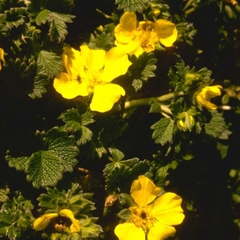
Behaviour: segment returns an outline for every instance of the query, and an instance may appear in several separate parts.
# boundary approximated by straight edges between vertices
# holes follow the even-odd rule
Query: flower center
[[[64,228],[70,227],[71,223],[71,220],[65,217],[57,217],[53,223],[54,229],[58,232],[62,232],[66,229]]]
[[[132,207],[130,208],[132,215],[131,213],[131,218],[133,222],[137,227],[141,227],[146,233],[150,230],[149,229],[153,227],[155,222],[158,220],[152,216],[147,206],[143,206],[145,207]]]
[[[153,26],[151,22],[143,22],[141,23],[140,23],[138,28],[137,31],[137,35],[140,42],[141,46],[146,52],[150,52],[154,50],[155,48],[155,44],[158,40],[156,36],[156,33]]]

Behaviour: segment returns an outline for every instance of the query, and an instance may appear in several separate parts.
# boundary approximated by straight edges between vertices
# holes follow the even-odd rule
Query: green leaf
[[[147,0],[115,0],[115,3],[118,4],[118,9],[123,9],[125,11],[131,11],[136,12],[136,11],[140,13],[149,6],[149,1]]]
[[[152,128],[154,130],[152,136],[153,139],[155,139],[155,143],[161,143],[159,144],[164,145],[168,142],[172,142],[173,133],[173,129],[174,123],[173,125],[173,120],[169,118],[161,118],[160,120],[151,126],[151,130]]]
[[[29,165],[26,172],[27,172],[27,180],[32,182],[33,186],[37,188],[41,187],[52,186],[56,185],[58,181],[62,178],[63,169],[63,165],[61,163],[61,158],[50,152],[46,151],[40,151],[35,153],[30,157],[29,161]]]
[[[133,82],[132,84],[136,91],[137,91],[142,88],[143,82],[145,82],[150,78],[155,77],[155,75],[154,71],[155,71],[157,67],[156,66],[157,60],[154,55],[153,53],[147,53],[145,52],[142,54],[137,58],[132,57],[132,60],[133,62],[129,69],[129,72],[132,74]]]
[[[103,171],[106,179],[106,189],[110,192],[120,191],[123,192],[129,192],[132,181],[138,177],[139,175],[144,174],[149,170],[150,166],[149,161],[145,160],[140,161],[138,158],[131,158],[133,159],[123,160],[111,163],[105,165],[105,167]]]
[[[228,131],[226,133],[227,127],[225,120],[222,115],[222,113],[218,113],[217,111],[212,111],[211,113],[212,117],[210,121],[210,122],[205,124],[205,128],[206,134],[210,135],[216,138],[220,138],[222,136],[221,140],[222,139],[228,139],[228,137],[231,133],[232,132]]]
[[[48,83],[49,82],[49,78],[46,74],[42,73],[38,66],[37,74],[34,78],[33,81],[33,87],[32,92],[27,95],[33,99],[37,98],[41,98],[43,94],[47,92],[46,88],[45,87]]]
[[[29,157],[17,157],[15,158],[9,155],[8,156],[9,152],[8,152],[6,156],[5,159],[7,160],[10,167],[14,167],[17,169],[15,170],[21,171],[25,171],[28,165],[29,161]]]
[[[5,189],[0,189],[0,202],[4,202],[8,200],[10,198],[7,196],[10,192],[11,191],[7,188]]]
[[[94,238],[98,237],[99,234],[103,231],[101,226],[96,224],[95,223],[97,219],[92,217],[90,218],[82,219],[81,222],[81,234],[82,238]]]
[[[24,232],[30,228],[31,228],[33,218],[32,213],[33,206],[29,200],[25,200],[23,196],[22,195],[18,195],[11,200],[10,199],[4,202],[0,210],[0,237],[7,236],[10,240],[14,240],[21,237]]]
[[[67,130],[67,131],[75,134],[76,141],[77,145],[82,145],[91,140],[93,135],[93,132],[87,127],[86,126],[94,122],[95,122],[93,113],[90,111],[86,111],[79,106],[77,109],[71,108],[73,109],[68,109],[65,113],[61,114],[60,118],[66,123],[64,124],[63,129]]]
[[[73,137],[67,135],[66,131],[61,131],[56,127],[51,129],[46,133],[37,132],[37,135],[42,137],[41,141],[44,148],[34,153],[29,157],[12,157],[8,153],[5,159],[9,162],[9,166],[14,167],[18,170],[26,171],[27,175],[27,180],[32,182],[33,186],[37,188],[51,186],[55,186],[60,179],[62,179],[63,172],[72,172],[74,167],[77,163],[76,157],[79,152],[78,148],[74,145],[74,141]]]
[[[124,153],[123,153],[119,150],[115,148],[108,148],[108,149],[111,154],[113,158],[113,161],[116,162],[122,160],[124,157]]]
[[[74,18],[74,16],[72,15],[61,14],[56,12],[52,12],[51,14],[50,21],[50,30],[49,28],[50,39],[53,41],[57,40],[55,41],[59,42],[65,39],[65,35],[66,36],[68,32],[66,23],[72,23],[72,18]]]
[[[92,198],[92,194],[90,193],[83,193],[79,185],[80,184],[72,184],[71,188],[66,192],[65,189],[61,191],[56,188],[52,188],[48,187],[47,189],[47,193],[44,193],[39,196],[37,200],[39,201],[40,211],[41,213],[48,212],[58,212],[62,209],[67,208],[65,209],[70,209],[74,214],[74,216],[78,217],[76,216],[90,215],[91,211],[95,210],[95,208],[94,204],[91,200]]]
[[[63,66],[62,63],[61,57],[56,55],[55,53],[46,51],[45,50],[41,50],[39,53],[38,57],[37,62],[38,67],[42,68],[43,72],[48,75],[52,77],[57,76],[62,69]]]
[[[50,11],[46,9],[45,9],[40,12],[38,14],[36,18],[36,24],[38,25],[45,24],[48,20],[49,22],[50,17],[51,11]]]

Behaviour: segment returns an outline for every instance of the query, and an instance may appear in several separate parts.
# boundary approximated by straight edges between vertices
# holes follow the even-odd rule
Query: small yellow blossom
[[[63,232],[65,228],[69,227],[71,232],[74,233],[74,232],[78,232],[81,230],[81,226],[79,220],[75,219],[75,218],[72,211],[68,209],[63,209],[58,213],[60,214],[54,213],[49,213],[45,214],[38,218],[34,221],[33,227],[36,231],[40,231],[44,229],[51,223],[53,223],[54,227],[57,232]],[[65,217],[66,219],[65,221],[60,217]],[[70,224],[67,223],[71,222],[70,223]]]
[[[154,51],[159,42],[167,47],[171,47],[174,42],[176,41],[178,33],[175,24],[167,20],[163,19],[156,20],[155,22],[149,21],[140,21],[138,24],[136,14],[133,12],[125,12],[120,19],[120,23],[116,26],[114,31],[116,39],[115,43],[118,47],[122,47],[127,53],[132,54],[139,56],[143,51],[148,52]]]
[[[91,110],[95,111],[104,112],[109,111],[120,98],[120,97],[125,95],[125,90],[120,86],[110,82],[115,78],[125,74],[131,64],[126,53],[117,47],[113,47],[107,52],[100,49],[89,49],[88,45],[83,45],[80,47],[81,51],[78,51],[70,47],[64,47],[64,52],[62,58],[66,72],[62,72],[54,79],[54,83],[53,85],[56,91],[60,93],[64,98],[71,99],[80,96],[87,96],[93,94],[92,101],[90,105]]]
[[[200,92],[200,93],[197,94],[196,99],[200,106],[203,106],[209,110],[209,111],[217,109],[217,106],[209,101],[210,99],[221,95],[221,91],[222,87],[223,86],[217,85],[213,86],[207,86],[203,88]]]
[[[2,63],[1,62],[5,62],[4,55],[4,51],[1,47],[0,49],[0,71],[2,68]]]
[[[162,240],[172,235],[176,232],[175,228],[171,225],[178,225],[183,221],[184,217],[183,211],[181,205],[182,200],[179,196],[174,193],[169,192],[165,193],[159,197],[160,191],[161,193],[161,188],[155,186],[154,182],[142,175],[137,178],[139,179],[133,182],[131,188],[130,193],[136,204],[136,205],[129,208],[131,212],[131,216],[129,220],[122,224],[117,225],[115,229],[115,233],[120,240]]]

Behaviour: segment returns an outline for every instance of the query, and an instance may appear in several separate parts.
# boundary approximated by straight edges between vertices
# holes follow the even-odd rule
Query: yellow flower
[[[2,63],[1,62],[5,62],[4,55],[4,51],[1,47],[0,49],[0,71],[2,68]]]
[[[116,26],[114,31],[116,39],[115,43],[118,47],[122,47],[126,52],[130,54],[134,54],[138,57],[143,51],[148,52],[155,51],[155,46],[160,43],[167,47],[171,47],[174,42],[176,41],[178,32],[177,33],[176,25],[167,20],[163,19],[156,20],[155,22],[149,21],[140,21],[138,24],[136,14],[133,12],[125,12],[120,19],[120,23]]]
[[[162,240],[172,235],[176,232],[175,228],[171,225],[178,225],[183,221],[184,217],[183,211],[181,207],[182,199],[177,195],[173,193],[169,192],[165,193],[159,197],[158,197],[161,191],[161,188],[155,186],[153,182],[145,176],[141,175],[132,184],[130,193],[136,204],[136,206],[130,207],[131,215],[130,219],[126,222],[122,224],[117,225],[115,229],[115,233],[120,240]]]
[[[70,47],[64,47],[63,61],[66,72],[62,72],[54,79],[54,83],[53,85],[56,91],[60,93],[64,98],[71,99],[80,96],[86,96],[93,94],[92,102],[90,106],[91,110],[102,112],[110,111],[112,107],[120,98],[120,97],[125,95],[124,89],[120,86],[110,82],[115,78],[125,74],[131,64],[126,53],[122,50],[116,47],[111,48],[108,52],[98,49],[89,49],[87,45],[83,45],[80,47],[81,51],[78,51]]]
[[[68,209],[63,209],[58,213],[60,214],[54,213],[49,213],[45,214],[38,218],[34,221],[33,227],[36,231],[40,231],[44,229],[51,223],[53,223],[54,227],[57,232],[62,232],[66,229],[64,228],[70,227],[70,230],[73,234],[74,232],[78,232],[81,230],[81,226],[79,220],[75,219],[75,218],[72,211]]]
[[[203,106],[209,110],[209,111],[217,109],[217,106],[209,101],[210,99],[221,95],[221,91],[222,87],[223,86],[217,85],[213,86],[207,86],[203,88],[200,92],[200,93],[197,94],[196,99],[200,106]]]

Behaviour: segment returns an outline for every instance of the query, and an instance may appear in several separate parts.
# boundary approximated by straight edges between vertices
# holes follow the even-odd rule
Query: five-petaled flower
[[[89,108],[93,111],[104,112],[111,110],[114,104],[119,101],[120,97],[125,95],[125,90],[119,85],[111,82],[116,78],[126,73],[131,63],[128,59],[128,55],[122,50],[117,47],[113,47],[107,53],[105,50],[97,49],[90,49],[87,45],[83,45],[80,47],[81,51],[78,51],[68,46],[64,47],[64,52],[62,56],[63,62],[66,72],[61,72],[54,80],[54,89],[58,92],[65,98],[72,99],[78,96],[87,96],[93,94],[93,97]]]
[[[68,209],[63,209],[58,213],[48,213],[44,214],[40,217],[35,220],[33,224],[33,228],[37,231],[39,231],[44,230],[51,222],[54,227],[54,229],[58,232],[65,232],[63,231],[67,228],[70,228],[71,233],[78,232],[81,230],[80,220],[75,219],[74,215],[72,211]]]
[[[117,225],[115,229],[115,233],[120,240],[162,240],[172,235],[176,232],[175,228],[171,225],[178,225],[183,221],[184,217],[183,211],[181,205],[182,200],[179,196],[174,193],[168,192],[161,195],[160,194],[162,190],[161,188],[155,186],[153,182],[145,176],[141,175],[132,184],[130,192],[131,195],[136,204],[136,205],[130,207],[131,215],[128,221],[124,223]]]
[[[221,95],[221,91],[222,87],[223,86],[217,85],[213,86],[207,86],[205,87],[196,95],[196,99],[200,106],[203,106],[209,110],[209,111],[217,109],[217,106],[209,101],[210,99]]]
[[[120,23],[116,26],[114,31],[116,40],[115,43],[118,47],[122,47],[127,53],[132,54],[139,56],[143,51],[148,52],[154,51],[159,42],[166,47],[171,47],[174,42],[176,41],[178,33],[175,24],[167,20],[163,19],[159,19],[154,22],[150,21],[141,21],[138,23],[136,15],[134,12],[125,12],[120,19]]]
[[[0,71],[2,68],[2,62],[5,62],[4,53],[4,51],[1,47],[0,49]]]

